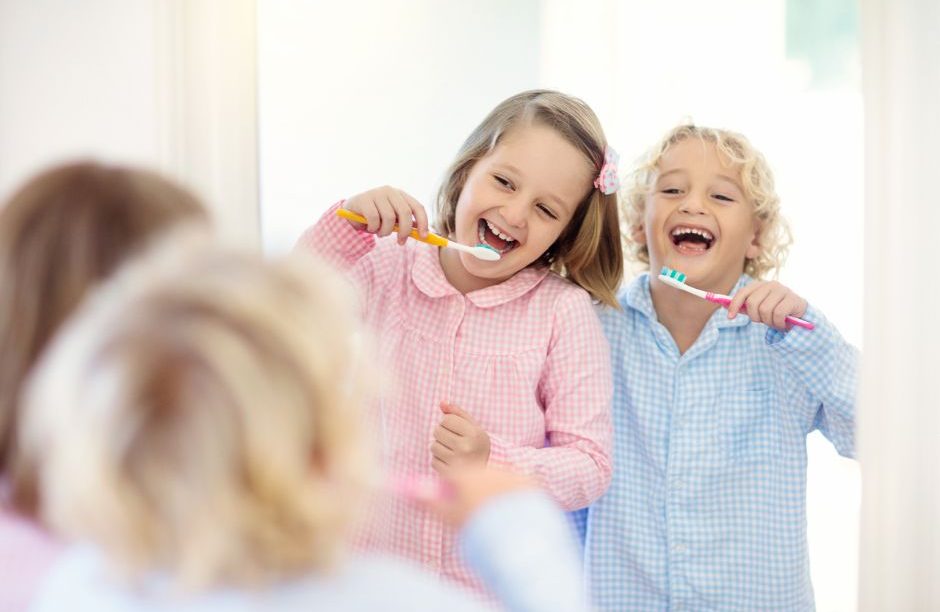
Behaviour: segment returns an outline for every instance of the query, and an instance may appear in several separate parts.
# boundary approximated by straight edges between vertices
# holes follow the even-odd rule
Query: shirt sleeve
[[[344,204],[345,200],[340,200],[328,209],[320,219],[303,233],[295,246],[295,250],[318,256],[344,273],[358,289],[364,311],[368,307],[382,282],[390,276],[386,271],[390,264],[387,257],[373,257],[378,241],[374,234],[357,230],[347,221],[335,213]],[[385,255],[394,251],[385,248]],[[398,254],[402,253],[405,249],[397,249]]]
[[[515,492],[499,496],[479,509],[465,525],[461,532],[462,551],[468,563],[498,597],[507,610],[518,612],[580,611],[588,609],[577,550],[564,516],[548,497],[537,490]]]
[[[612,472],[612,423],[611,419],[612,379],[609,347],[587,292],[579,291],[567,293],[569,302],[556,308],[554,330],[538,391],[545,411],[546,447],[513,446],[496,436],[491,436],[491,462],[534,476],[564,510],[574,510],[585,507],[601,496],[610,483]]]
[[[787,368],[805,390],[808,422],[812,423],[808,429],[817,428],[830,440],[841,455],[851,458],[855,456],[854,434],[855,430],[855,401],[857,389],[858,351],[843,339],[836,328],[817,310],[810,305],[803,318],[814,323],[815,330],[794,328],[784,332],[769,328],[765,340],[783,361]]]

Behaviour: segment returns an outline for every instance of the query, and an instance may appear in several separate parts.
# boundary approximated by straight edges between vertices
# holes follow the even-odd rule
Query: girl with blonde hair
[[[468,245],[481,244],[499,254],[498,261],[481,261],[464,252],[406,239],[413,226],[420,235],[428,234],[426,209],[407,193],[389,186],[373,189],[337,203],[300,240],[300,247],[322,254],[352,277],[362,292],[366,323],[379,334],[381,358],[394,367],[397,385],[381,400],[380,412],[386,468],[393,472],[430,477],[465,464],[506,466],[534,476],[564,509],[573,510],[589,504],[605,490],[611,478],[610,377],[609,353],[591,301],[613,306],[623,271],[616,191],[616,158],[593,111],[582,101],[557,91],[532,90],[515,95],[498,104],[467,138],[447,171],[437,199],[437,230],[451,240]],[[447,577],[478,587],[460,561],[452,530],[424,510],[393,501],[378,509],[362,543],[366,548],[402,554]],[[367,223],[349,222],[337,216],[340,209],[363,216]],[[397,241],[389,237],[396,225]]]

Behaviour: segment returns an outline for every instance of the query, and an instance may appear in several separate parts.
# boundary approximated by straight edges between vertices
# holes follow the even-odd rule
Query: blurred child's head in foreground
[[[36,511],[35,476],[29,466],[19,460],[15,433],[20,416],[19,400],[22,383],[49,340],[90,290],[167,230],[183,224],[208,225],[208,213],[196,197],[185,188],[150,171],[91,162],[79,162],[57,166],[42,172],[27,182],[0,208],[0,337],[0,476],[10,478],[14,503],[26,514]]]
[[[358,353],[349,286],[317,261],[267,263],[256,257],[227,252],[171,253],[167,251],[130,266],[88,301],[52,344],[27,387],[24,452],[38,455],[45,520],[67,538],[96,544],[117,567],[132,575],[158,569],[187,587],[258,584],[328,567],[339,552],[361,492],[371,478],[371,463],[361,440],[360,399],[353,377]]]

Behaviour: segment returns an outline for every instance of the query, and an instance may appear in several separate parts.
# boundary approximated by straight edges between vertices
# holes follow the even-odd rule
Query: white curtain
[[[863,479],[859,591],[860,610],[940,610],[940,393],[937,389],[940,358],[940,293],[937,289],[937,231],[940,226],[940,198],[937,191],[940,159],[940,3],[936,0],[865,0],[861,1],[866,148],[866,198],[864,350],[859,439]]]

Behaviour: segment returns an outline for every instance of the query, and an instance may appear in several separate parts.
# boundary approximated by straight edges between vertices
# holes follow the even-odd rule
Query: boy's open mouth
[[[502,255],[510,251],[519,244],[517,240],[507,234],[503,233],[500,229],[485,219],[480,219],[478,226],[478,236],[480,243],[487,245],[493,248]]]
[[[713,234],[707,230],[703,229],[686,226],[676,226],[669,235],[674,245],[685,251],[698,252],[704,252],[711,248],[715,240]]]

